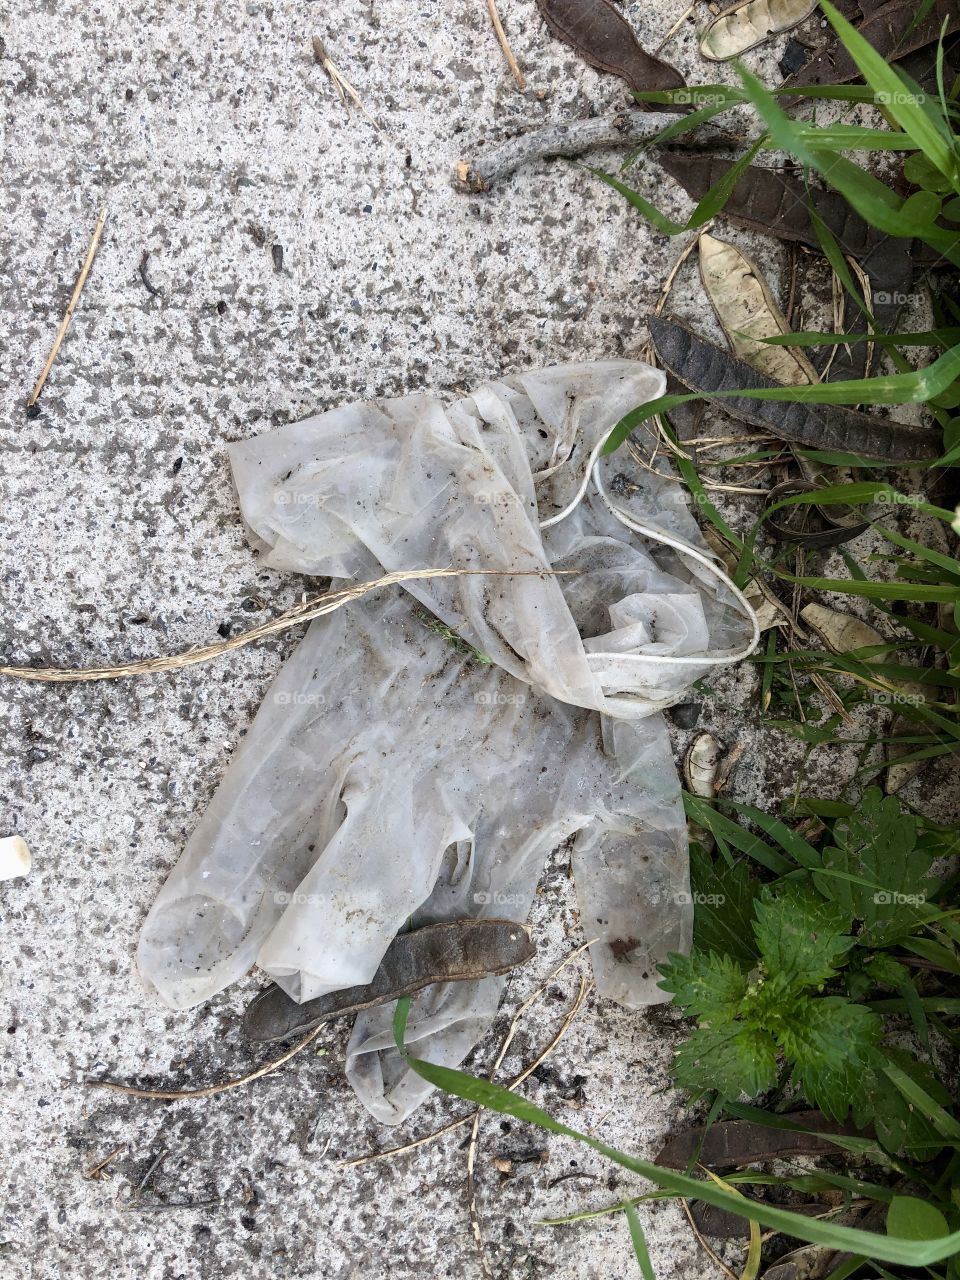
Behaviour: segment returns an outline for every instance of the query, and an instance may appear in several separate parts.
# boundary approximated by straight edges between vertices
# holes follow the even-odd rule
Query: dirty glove
[[[660,1000],[655,964],[690,941],[683,806],[659,708],[668,705],[715,662],[736,660],[748,646],[749,611],[703,550],[675,484],[663,473],[596,463],[604,437],[627,411],[662,391],[662,376],[638,363],[559,368],[488,386],[447,407],[426,396],[345,408],[234,447],[232,458],[245,518],[272,565],[312,574],[373,578],[385,569],[445,566],[513,570],[578,569],[574,577],[466,577],[411,582],[408,593],[367,598],[315,623],[274,682],[229,772],[147,919],[139,950],[140,969],[166,1001],[180,1008],[210,997],[257,962],[298,1001],[370,981],[391,939],[406,925],[482,914],[524,920],[547,852],[569,835],[583,921],[600,992],[634,1007]],[[414,1001],[408,1034],[432,1060],[454,1066],[480,1038],[498,1006],[503,978],[429,988]],[[348,1052],[348,1075],[369,1110],[389,1124],[405,1118],[430,1089],[393,1050],[388,1009],[359,1016]]]

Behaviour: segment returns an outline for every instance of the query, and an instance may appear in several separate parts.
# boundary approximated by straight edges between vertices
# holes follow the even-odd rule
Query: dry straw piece
[[[46,362],[27,400],[27,408],[32,409],[37,403],[71,322],[81,294],[94,261],[107,218],[107,208],[103,207],[96,224],[82,265],[64,315],[59,326]]]
[[[409,581],[441,577],[482,576],[560,576],[574,571],[525,571],[446,568],[400,571],[309,600],[291,611],[229,639],[172,655],[165,655],[110,667],[73,669],[69,668],[0,666],[0,675],[29,681],[57,683],[97,681],[163,673],[207,661],[299,624],[331,613],[379,588]]]

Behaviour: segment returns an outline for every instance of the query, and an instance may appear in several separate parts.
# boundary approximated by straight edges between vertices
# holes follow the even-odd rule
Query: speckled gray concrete
[[[2,31],[5,152],[0,236],[3,657],[19,662],[91,665],[181,649],[261,620],[296,601],[307,584],[261,571],[243,537],[226,463],[226,443],[360,396],[459,386],[527,365],[640,351],[642,322],[674,251],[572,164],[538,165],[483,199],[453,193],[451,165],[483,137],[624,102],[618,82],[597,77],[547,35],[531,0],[502,6],[531,88],[521,96],[508,77],[480,0],[343,0],[343,4],[15,0]],[[347,1028],[326,1031],[312,1052],[253,1086],[204,1101],[164,1104],[87,1090],[88,1075],[198,1085],[251,1067],[235,1021],[256,979],[189,1014],[170,1014],[142,990],[132,960],[144,912],[214,790],[272,675],[297,638],[288,635],[213,664],[160,678],[99,685],[0,687],[1,831],[23,833],[36,854],[30,878],[0,885],[3,1073],[0,1125],[0,1273],[13,1277],[376,1277],[479,1276],[464,1196],[463,1131],[398,1160],[342,1171],[337,1159],[396,1141],[364,1114],[340,1075]],[[633,1183],[589,1152],[490,1116],[483,1122],[477,1196],[497,1277],[616,1278],[635,1274],[623,1220],[604,1219],[563,1230],[536,1220],[613,1201]],[[682,1112],[666,1081],[676,1019],[669,1010],[634,1016],[592,999],[561,1046],[526,1088],[531,1098],[611,1141],[648,1155]],[[509,1010],[580,940],[562,852],[549,868],[534,917],[540,957],[509,989]],[[110,220],[81,306],[33,421],[22,404],[46,354],[101,204]],[[643,1210],[659,1277],[703,1277],[710,1269],[674,1205]],[[526,1021],[504,1070],[516,1071],[550,1038],[577,986],[569,970]],[[701,723],[721,722],[729,743],[750,733],[751,670],[721,675]],[[341,106],[309,50],[318,33],[385,132]],[[739,773],[750,798],[782,789],[784,754],[754,753]],[[686,0],[626,7],[651,44],[679,17]],[[425,1133],[459,1108],[435,1099],[400,1134]],[[679,65],[692,66],[692,32],[670,47]],[[514,1175],[501,1176],[492,1157],[514,1157]],[[137,275],[146,250],[155,297]],[[653,171],[639,177],[650,192],[664,185]],[[101,1177],[84,1174],[117,1149]]]

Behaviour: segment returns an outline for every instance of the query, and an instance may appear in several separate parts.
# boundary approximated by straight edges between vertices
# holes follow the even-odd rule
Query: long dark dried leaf
[[[507,919],[468,919],[431,925],[397,936],[387,950],[372,983],[349,988],[300,1004],[289,997],[279,986],[272,985],[259,994],[246,1009],[243,1018],[244,1035],[252,1041],[274,1041],[309,1032],[321,1022],[394,1001],[435,983],[477,980],[487,976],[504,974],[531,959],[536,952],[525,926]]]
[[[684,87],[685,81],[675,68],[647,53],[640,44],[631,26],[609,0],[536,0],[545,21],[555,35],[574,49],[583,59],[596,68],[619,76],[635,91],[653,90],[660,91]]]
[[[835,191],[819,188],[807,188],[799,177],[774,169],[750,166],[739,178],[722,210],[723,215],[736,223],[786,240],[797,241],[819,250],[820,242],[808,209],[808,200],[845,253],[866,264],[892,239],[887,234],[872,227],[852,209],[844,197]],[[725,176],[732,165],[731,161],[713,156],[665,152],[659,155],[660,164],[694,199],[698,199]],[[932,250],[927,250],[931,259],[936,256]]]
[[[800,1155],[837,1153],[838,1147],[822,1134],[852,1134],[858,1131],[829,1119],[817,1110],[782,1114],[781,1119],[796,1128],[773,1128],[738,1119],[688,1129],[669,1139],[655,1159],[658,1165],[685,1171],[692,1160],[713,1169],[737,1168],[760,1162]]]
[[[762,429],[782,440],[883,461],[918,460],[937,457],[936,433],[863,413],[838,405],[759,400],[726,395],[719,398],[720,406],[737,419]],[[660,363],[690,390],[707,395],[737,390],[774,389],[780,386],[717,346],[701,338],[676,321],[651,316],[648,326]]]
[[[937,42],[945,21],[948,35],[960,30],[960,7],[955,0],[934,0],[928,11],[917,21],[918,0],[889,0],[867,16],[857,30],[888,61],[897,61],[916,50]],[[785,88],[843,84],[858,78],[859,72],[855,62],[842,43],[838,39],[818,53],[797,73],[784,81]],[[797,99],[780,100],[785,107]]]

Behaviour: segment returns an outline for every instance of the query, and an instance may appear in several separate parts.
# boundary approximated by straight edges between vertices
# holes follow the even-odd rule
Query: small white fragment
[[[30,851],[24,839],[19,836],[9,836],[0,839],[0,880],[7,880],[25,876],[30,872],[32,864]]]
[[[722,751],[721,745],[714,736],[708,733],[703,733],[696,738],[688,750],[684,762],[684,775],[688,790],[694,795],[709,799],[714,797],[716,790],[716,782]]]

